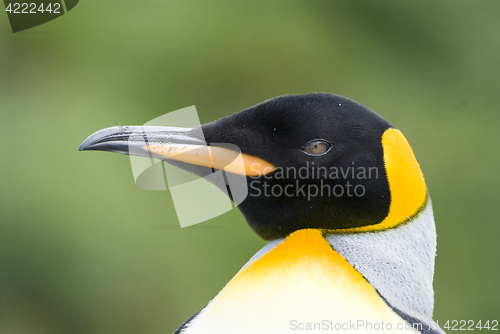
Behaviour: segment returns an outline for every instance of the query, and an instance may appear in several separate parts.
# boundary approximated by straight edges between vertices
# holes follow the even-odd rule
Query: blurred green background
[[[435,317],[441,325],[447,320],[498,320],[500,308],[499,192],[500,142],[500,1],[253,1],[166,1],[86,0],[62,17],[38,27],[12,35],[6,13],[0,15],[0,111],[1,115],[0,268],[0,333],[169,333],[204,306],[264,243],[249,228],[237,209],[192,228],[180,229],[168,191],[144,191],[135,186],[128,156],[99,152],[78,152],[78,146],[87,136],[103,127],[144,123],[162,114],[195,104],[203,124],[275,96],[292,93],[331,92],[352,98],[384,116],[407,136],[422,167],[433,200],[438,236],[435,282]]]

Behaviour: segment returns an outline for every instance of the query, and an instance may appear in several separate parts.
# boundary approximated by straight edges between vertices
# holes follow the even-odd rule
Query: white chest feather
[[[406,322],[393,312],[372,286],[340,255],[334,251],[318,230],[301,230],[294,233],[269,252],[240,272],[226,286],[191,322],[183,332],[188,334],[261,333],[333,332],[352,333],[416,333]]]

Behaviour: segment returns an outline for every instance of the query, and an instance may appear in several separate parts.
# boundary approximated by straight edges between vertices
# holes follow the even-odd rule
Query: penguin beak
[[[118,126],[100,130],[89,136],[79,147],[79,151],[90,150],[107,151],[136,156],[166,160],[171,160],[221,170],[235,174],[250,176],[259,176],[272,172],[275,168],[272,164],[260,158],[242,153],[234,144],[213,144],[209,146],[205,141],[200,127],[192,128],[186,128],[155,126]]]

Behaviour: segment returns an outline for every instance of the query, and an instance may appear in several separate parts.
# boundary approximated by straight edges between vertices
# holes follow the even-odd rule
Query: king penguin
[[[276,97],[227,117],[194,128],[154,127],[112,127],[95,132],[82,143],[79,150],[99,150],[160,159],[200,176],[207,176],[215,170],[224,170],[227,175],[239,175],[246,179],[247,196],[238,206],[251,229],[268,243],[254,255],[218,294],[201,310],[179,327],[175,334],[249,334],[313,332],[374,333],[445,333],[432,318],[434,301],[433,278],[436,249],[436,233],[431,202],[421,169],[406,138],[386,120],[371,110],[347,98],[331,94],[315,93],[303,95],[291,95]],[[144,141],[130,140],[139,130],[147,134]],[[233,167],[225,169],[236,154],[242,157]],[[200,154],[200,147],[209,151],[208,155]]]

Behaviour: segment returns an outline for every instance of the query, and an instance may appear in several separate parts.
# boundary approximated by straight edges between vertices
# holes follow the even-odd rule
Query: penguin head
[[[427,199],[427,191],[421,170],[405,137],[382,117],[365,107],[347,98],[330,94],[283,95],[194,129],[173,130],[169,128],[163,129],[163,134],[168,133],[170,142],[173,134],[177,133],[180,143],[210,145],[214,156],[217,152],[242,152],[248,195],[238,206],[250,226],[258,235],[267,240],[286,236],[295,231],[306,228],[314,228],[336,233],[377,231],[395,227],[410,220],[424,206]],[[80,150],[102,150],[137,155],[154,154],[159,158],[201,176],[208,175],[216,166],[210,156],[210,163],[204,163],[190,157],[173,159],[155,150],[148,144],[134,150],[123,139],[128,134],[123,129],[107,128],[92,135],[81,145]],[[158,136],[157,140],[161,142],[162,129],[152,129]]]

